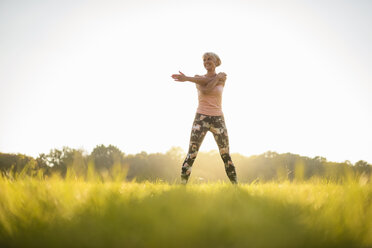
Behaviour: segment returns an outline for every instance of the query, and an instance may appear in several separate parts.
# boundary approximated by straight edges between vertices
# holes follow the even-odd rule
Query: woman
[[[175,81],[181,81],[179,82],[189,81],[195,83],[198,91],[198,98],[199,104],[196,113],[192,128],[188,153],[182,165],[181,178],[181,183],[186,184],[191,173],[191,169],[203,140],[207,132],[211,131],[218,145],[220,154],[225,166],[225,170],[229,179],[233,184],[237,184],[237,179],[235,167],[232,161],[229,151],[228,133],[225,125],[224,116],[222,110],[222,94],[226,79],[226,74],[222,72],[217,74],[215,71],[216,67],[220,65],[221,61],[218,55],[209,51],[203,55],[204,68],[208,71],[205,75],[201,76],[197,75],[193,77],[189,77],[180,72],[180,74],[173,74],[172,77]]]

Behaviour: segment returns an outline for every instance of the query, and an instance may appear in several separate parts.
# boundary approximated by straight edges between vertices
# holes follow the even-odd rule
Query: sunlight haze
[[[98,144],[115,145],[125,153],[150,152],[165,152],[173,146],[180,147],[187,152],[192,124],[197,106],[197,91],[194,83],[173,81],[171,75],[180,71],[189,76],[206,73],[202,61],[202,53],[210,51],[218,54],[223,64],[215,70],[226,72],[227,80],[223,95],[222,107],[229,135],[231,153],[247,155],[260,154],[269,150],[284,153],[288,152],[311,157],[322,156],[331,161],[372,161],[372,30],[372,1],[366,1],[198,1],[99,1],[0,1],[0,152],[19,153],[36,156],[40,153],[48,153],[50,149],[66,146],[91,150]],[[201,147],[201,151],[217,150],[217,145],[209,132]]]

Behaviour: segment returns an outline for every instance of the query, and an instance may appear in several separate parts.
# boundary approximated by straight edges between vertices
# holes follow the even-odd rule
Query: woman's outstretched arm
[[[204,86],[211,82],[215,78],[209,78],[201,77],[196,75],[193,77],[189,77],[182,73],[183,72],[178,72],[181,74],[173,74],[172,77],[176,81],[185,82],[183,81],[188,81],[193,82],[199,85]]]

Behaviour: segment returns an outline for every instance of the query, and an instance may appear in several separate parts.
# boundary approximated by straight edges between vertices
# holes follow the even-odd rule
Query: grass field
[[[351,182],[346,184],[339,184],[316,182],[245,184],[235,186],[221,182],[219,183],[190,184],[186,186],[175,184],[159,183],[114,182],[105,182],[77,180],[63,180],[57,177],[46,180],[26,177],[14,180],[0,178],[0,247],[7,247],[181,247],[347,247],[372,247],[372,188],[370,183]]]

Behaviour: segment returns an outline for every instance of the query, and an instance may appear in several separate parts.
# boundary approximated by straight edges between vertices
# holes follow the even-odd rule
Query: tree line
[[[180,147],[173,147],[165,153],[149,153],[143,152],[136,154],[126,154],[113,145],[97,145],[89,155],[85,150],[66,147],[59,149],[53,149],[47,154],[42,153],[36,158],[20,154],[14,154],[0,153],[0,171],[2,176],[13,178],[23,175],[45,178],[57,175],[63,178],[72,177],[87,179],[93,176],[100,181],[110,180],[163,181],[173,183],[179,183],[182,162],[186,154]],[[247,157],[237,153],[231,154],[237,173],[240,182],[250,183],[255,182],[307,180],[322,180],[336,182],[343,182],[349,180],[362,180],[367,182],[372,179],[372,165],[362,160],[353,164],[349,161],[341,162],[332,162],[323,157],[318,157],[311,158],[289,153],[281,154],[271,151]],[[222,181],[228,182],[223,163],[218,151],[199,152],[194,164],[190,180],[195,182]]]

